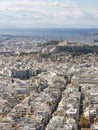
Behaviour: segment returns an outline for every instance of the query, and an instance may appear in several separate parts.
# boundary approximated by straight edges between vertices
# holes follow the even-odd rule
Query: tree
[[[80,117],[79,126],[82,128],[89,128],[90,126],[89,120],[83,115]]]

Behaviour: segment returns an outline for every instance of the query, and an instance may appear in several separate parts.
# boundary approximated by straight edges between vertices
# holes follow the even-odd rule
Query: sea
[[[17,28],[18,29],[14,28],[16,29],[0,29],[0,36],[12,36],[16,37],[14,36],[23,37],[29,37],[37,40],[41,39],[39,40],[63,40],[75,42],[88,43],[98,43],[98,29],[94,29],[78,28],[79,29],[75,28],[28,28],[30,29],[26,28],[21,28],[23,29]]]

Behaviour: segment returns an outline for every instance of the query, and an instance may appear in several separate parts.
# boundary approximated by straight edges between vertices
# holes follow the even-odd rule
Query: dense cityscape
[[[0,130],[98,130],[98,0],[0,0]]]
[[[3,36],[0,40],[1,41],[0,50],[0,130],[98,130],[98,69],[98,46],[96,45],[76,43],[65,41],[51,41],[53,40],[48,41],[44,40],[45,41],[38,40],[37,43],[34,39],[23,37],[19,38],[18,36],[14,39],[8,36]]]

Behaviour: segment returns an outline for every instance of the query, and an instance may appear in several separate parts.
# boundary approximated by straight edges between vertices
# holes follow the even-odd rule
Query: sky
[[[98,28],[98,0],[0,0],[0,28]]]

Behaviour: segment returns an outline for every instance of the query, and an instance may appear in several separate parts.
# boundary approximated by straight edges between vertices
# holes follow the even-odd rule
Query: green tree
[[[79,126],[82,128],[89,128],[90,126],[89,120],[83,115],[80,117]]]

